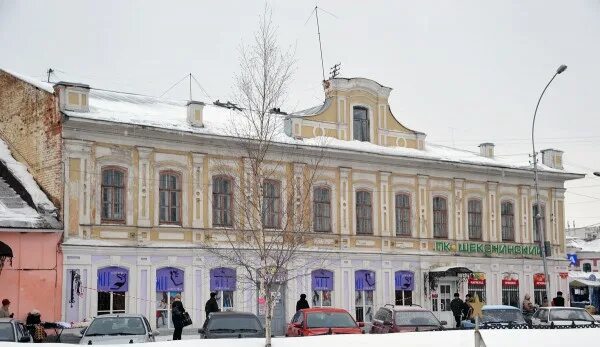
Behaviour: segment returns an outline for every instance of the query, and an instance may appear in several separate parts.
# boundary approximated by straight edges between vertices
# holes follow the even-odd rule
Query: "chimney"
[[[90,88],[89,85],[77,83],[60,81],[54,87],[59,97],[59,106],[62,111],[89,112],[89,92]]]
[[[479,145],[480,151],[480,155],[484,157],[491,158],[495,157],[494,156],[494,149],[495,145],[492,143],[483,143]]]
[[[542,156],[542,163],[547,166],[551,168],[563,170],[563,165],[562,158],[563,152],[559,150],[555,149],[543,149],[545,150],[541,150]]]
[[[197,101],[189,101],[187,104],[187,120],[189,124],[195,127],[204,127],[203,122],[203,110],[205,103]]]

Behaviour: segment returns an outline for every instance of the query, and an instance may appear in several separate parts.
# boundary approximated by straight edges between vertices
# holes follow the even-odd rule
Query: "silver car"
[[[582,308],[570,307],[540,307],[532,317],[532,325],[555,325],[589,325],[596,324],[595,320],[587,311]]]
[[[159,334],[158,331],[152,331],[148,320],[142,314],[112,314],[110,315],[104,315],[94,318],[88,327],[82,330],[80,344],[84,345],[107,344],[119,344],[136,343],[155,342],[155,336]]]
[[[0,318],[0,342],[31,342],[32,340],[30,335],[23,323],[17,320],[10,318]]]

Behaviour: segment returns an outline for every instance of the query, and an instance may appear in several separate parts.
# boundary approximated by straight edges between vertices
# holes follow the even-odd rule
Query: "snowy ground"
[[[377,335],[342,335],[290,338],[273,338],[273,347],[362,347],[371,345],[376,346],[397,346],[401,345],[415,347],[435,346],[452,347],[475,347],[474,331],[458,330],[456,331],[405,333]],[[600,329],[563,329],[559,330],[485,330],[481,332],[486,347],[526,346],[531,347],[559,347],[566,346],[575,347],[596,345],[600,339]],[[169,341],[171,336],[163,335],[151,346],[160,347],[264,347],[264,339],[233,339],[211,340],[199,340],[197,335],[184,335],[183,341]],[[1,347],[19,347],[16,343],[3,343]],[[127,345],[114,345],[118,346],[127,347]]]

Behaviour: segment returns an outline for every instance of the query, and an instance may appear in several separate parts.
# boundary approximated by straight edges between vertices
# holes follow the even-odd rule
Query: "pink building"
[[[10,145],[0,139],[0,263],[0,298],[11,300],[10,310],[15,314],[15,318],[24,320],[31,310],[36,309],[40,311],[44,321],[57,321],[61,319],[62,285],[62,255],[60,247],[62,236],[62,226],[57,217],[57,210],[29,173],[25,165],[15,160],[10,150]]]

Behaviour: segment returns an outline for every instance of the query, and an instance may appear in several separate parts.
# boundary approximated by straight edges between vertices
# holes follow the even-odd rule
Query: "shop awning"
[[[581,287],[600,287],[600,282],[583,279],[575,279],[569,283],[570,286],[578,288]]]
[[[429,273],[444,273],[448,276],[458,276],[458,274],[468,274],[473,273],[473,271],[465,267],[449,266],[444,266],[442,267],[438,267],[429,269]]]

